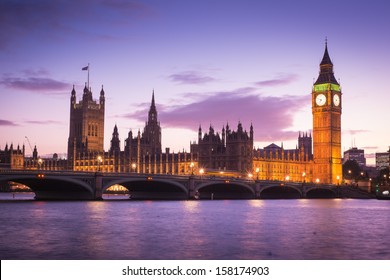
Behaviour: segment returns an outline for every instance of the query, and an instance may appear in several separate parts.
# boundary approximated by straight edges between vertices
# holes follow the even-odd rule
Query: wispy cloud
[[[55,80],[47,77],[4,77],[0,80],[0,84],[8,88],[15,89],[27,90],[32,91],[55,91],[69,89],[70,85],[64,82]]]
[[[17,123],[7,120],[0,119],[0,126],[19,126]]]
[[[293,124],[294,116],[295,112],[302,110],[304,106],[302,104],[310,105],[310,99],[306,96],[292,96],[272,97],[259,95],[255,94],[251,88],[244,88],[231,91],[219,92],[210,95],[200,94],[198,99],[183,105],[172,104],[161,108],[157,103],[159,116],[163,127],[180,128],[184,128],[196,131],[200,123],[206,130],[211,123],[216,129],[220,128],[228,122],[232,128],[240,121],[247,130],[249,130],[250,124],[253,123],[256,141],[268,141],[276,139],[285,140],[295,139],[298,133],[289,129]],[[121,117],[130,118],[142,122],[145,120],[149,105],[137,111]]]
[[[33,120],[29,120],[24,122],[28,124],[44,125],[59,124],[61,124],[61,122],[57,121],[49,120],[43,121]]]
[[[276,78],[272,79],[259,81],[254,84],[260,87],[267,87],[278,86],[282,86],[290,84],[298,79],[298,76],[294,74],[279,74]]]
[[[344,130],[343,132],[351,135],[355,135],[357,134],[370,132],[369,130],[359,129],[350,129],[348,130]]]
[[[213,77],[207,76],[195,71],[183,71],[185,72],[181,72],[174,74],[170,75],[169,78],[171,81],[183,84],[203,84],[211,82],[216,80]]]

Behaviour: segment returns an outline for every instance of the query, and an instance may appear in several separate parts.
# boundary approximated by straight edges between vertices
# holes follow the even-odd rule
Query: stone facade
[[[110,147],[109,151],[81,149],[81,152],[76,152],[73,159],[68,155],[68,160],[72,161],[70,165],[74,171],[97,172],[95,171],[108,172],[119,172],[157,174],[188,174],[197,171],[197,159],[196,155],[184,151],[175,153],[168,148],[163,153],[161,145],[161,128],[155,103],[154,91],[153,90],[151,104],[148,115],[148,119],[142,132],[140,131],[134,136],[132,131],[130,130],[127,137],[124,142],[124,150],[121,149],[121,143],[118,129],[116,125],[113,130]],[[76,119],[75,122],[82,122]]]
[[[239,122],[236,131],[230,129],[229,124],[222,128],[222,133],[220,134],[215,132],[213,127],[210,126],[209,131],[203,135],[201,127],[199,127],[198,136],[198,143],[193,143],[191,146],[191,152],[198,155],[198,165],[203,168],[209,170],[234,171],[244,173],[251,172],[252,168],[253,136],[253,126],[251,125],[249,134],[243,130],[242,124]]]
[[[105,93],[102,86],[99,101],[93,100],[92,91],[85,85],[82,99],[77,104],[75,87],[71,92],[70,113],[70,122],[68,144],[68,157],[69,169],[73,169],[75,163],[75,159],[81,157],[81,155],[88,155],[92,153],[103,153],[104,149],[104,125],[105,103]]]
[[[9,148],[7,143],[3,151],[0,148],[0,169],[16,169],[16,170],[25,168],[24,167],[24,160],[25,148],[23,145],[22,150],[19,145],[18,145],[16,149],[14,148],[12,143]]]

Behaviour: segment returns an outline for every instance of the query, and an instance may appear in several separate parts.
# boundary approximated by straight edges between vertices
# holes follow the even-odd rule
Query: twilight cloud
[[[34,91],[52,91],[69,89],[70,85],[67,83],[55,80],[50,78],[40,77],[28,77],[24,78],[16,77],[4,77],[0,82],[0,83],[8,88],[14,89],[18,89]]]
[[[310,99],[306,96],[290,96],[274,97],[251,94],[244,94],[239,90],[234,91],[218,92],[208,96],[200,95],[201,98],[185,105],[174,105],[161,107],[157,104],[159,116],[162,127],[181,128],[189,129],[196,131],[201,123],[203,129],[208,129],[209,125],[213,125],[216,130],[220,130],[228,122],[230,127],[234,129],[239,121],[243,124],[244,129],[249,130],[251,122],[254,127],[255,137],[255,141],[268,141],[277,139],[284,140],[296,139],[297,132],[288,130],[293,125],[294,113],[303,109],[304,105],[310,106]],[[127,118],[135,119],[141,122],[145,120],[148,108],[123,116]],[[302,127],[303,132],[309,128]]]
[[[259,81],[255,83],[258,86],[263,87],[267,87],[278,86],[287,85],[297,80],[298,78],[298,76],[294,74],[281,74],[276,77],[276,78],[268,80]]]
[[[170,80],[171,80],[178,83],[185,84],[202,84],[214,81],[215,79],[209,76],[201,75],[203,74],[193,71],[186,71],[174,74],[173,74],[169,76]]]
[[[29,120],[24,122],[30,124],[44,125],[59,124],[61,124],[61,122],[57,121],[50,120],[42,121],[33,120]]]
[[[0,126],[17,126],[19,125],[14,122],[8,120],[0,119]]]

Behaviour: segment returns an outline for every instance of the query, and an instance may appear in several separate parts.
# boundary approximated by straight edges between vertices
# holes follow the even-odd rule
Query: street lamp
[[[135,173],[136,168],[136,164],[134,163],[132,163],[131,168],[132,166],[133,173]]]
[[[194,168],[194,164],[192,161],[190,164],[191,171],[191,175],[194,175],[193,168]]]
[[[338,174],[336,177],[337,181],[337,185],[339,185],[340,176]]]
[[[42,163],[43,165],[43,161],[40,157],[38,160],[38,169],[41,169]]]
[[[200,176],[202,176],[204,173],[204,169],[202,167],[199,171]]]
[[[248,173],[248,176],[251,180],[253,178],[253,174],[252,173]]]
[[[303,172],[302,175],[302,182],[306,182],[305,181],[306,172]]]
[[[256,180],[259,180],[259,172],[260,170],[258,166],[255,171],[256,173]]]
[[[98,171],[100,171],[100,164],[101,164],[103,160],[101,156],[99,155],[97,158],[98,167]]]
[[[316,180],[317,185],[320,181],[320,179],[318,177]]]

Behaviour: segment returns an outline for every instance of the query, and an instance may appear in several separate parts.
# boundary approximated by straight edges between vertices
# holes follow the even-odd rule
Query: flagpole
[[[88,91],[90,89],[89,84],[89,73],[90,69],[90,65],[88,62]]]

